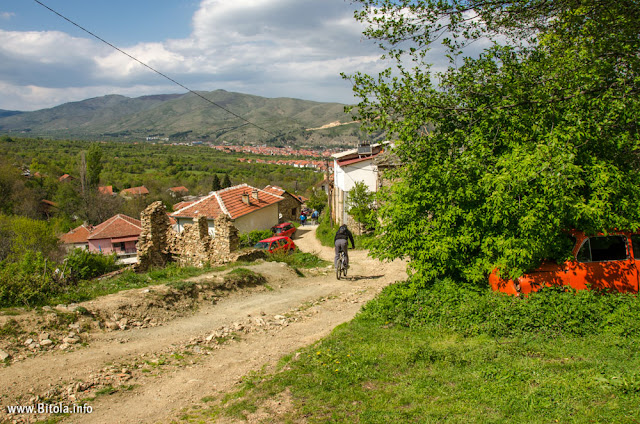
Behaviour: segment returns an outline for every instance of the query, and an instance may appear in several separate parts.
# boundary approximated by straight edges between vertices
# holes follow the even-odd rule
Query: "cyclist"
[[[342,224],[339,228],[334,238],[335,252],[334,267],[337,267],[337,262],[341,251],[344,251],[345,255],[345,265],[348,269],[349,266],[348,247],[348,241],[351,241],[352,249],[356,247],[354,241],[352,234],[349,230],[346,225]]]

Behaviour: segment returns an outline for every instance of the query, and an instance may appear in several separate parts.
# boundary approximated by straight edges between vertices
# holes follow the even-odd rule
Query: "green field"
[[[255,412],[268,412],[269,399],[289,399],[291,406],[277,416],[271,415],[271,422],[387,423],[391,422],[450,423],[555,423],[637,423],[640,417],[637,406],[640,401],[640,326],[638,316],[640,304],[636,296],[552,291],[521,299],[444,283],[432,288],[417,288],[404,282],[388,288],[352,321],[336,328],[328,338],[281,360],[278,371],[272,374],[257,373],[247,376],[237,392],[224,397],[212,398],[198,411],[184,414],[183,421],[202,422],[215,417],[226,416],[244,420]],[[583,316],[583,321],[575,321],[576,316]]]

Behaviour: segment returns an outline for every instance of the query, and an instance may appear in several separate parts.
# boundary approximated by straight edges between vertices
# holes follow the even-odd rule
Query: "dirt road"
[[[53,351],[17,362],[0,370],[0,396],[3,405],[26,403],[35,396],[47,399],[47,391],[73,390],[78,403],[83,403],[82,390],[97,378],[114,380],[113,390],[101,390],[93,395],[91,414],[70,414],[61,422],[82,423],[146,423],[169,422],[205,397],[227,392],[248,372],[273,365],[281,357],[318,340],[329,333],[334,327],[353,318],[364,303],[374,297],[384,286],[406,277],[404,262],[382,263],[367,257],[365,251],[352,251],[348,280],[336,280],[332,267],[317,271],[313,276],[299,277],[285,264],[266,262],[247,267],[267,277],[268,285],[261,287],[238,290],[214,304],[203,304],[192,314],[174,319],[161,326],[120,331],[101,331],[92,333],[85,346],[72,351]],[[306,226],[297,231],[296,242],[302,251],[314,252],[324,259],[333,261],[333,249],[321,246],[315,237],[315,226]],[[3,416],[5,420],[31,419],[28,415]],[[207,342],[224,340],[209,350]]]

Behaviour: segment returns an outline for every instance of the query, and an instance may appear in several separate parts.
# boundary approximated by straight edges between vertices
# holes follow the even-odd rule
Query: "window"
[[[640,260],[640,235],[631,235],[631,238],[634,256],[636,260]]]
[[[586,240],[581,247],[577,255],[577,260],[580,262],[594,262],[618,260],[624,260],[628,257],[627,253],[626,236],[615,235],[617,236],[612,236],[592,237]]]
[[[297,216],[297,208],[293,208],[291,211],[291,215],[294,216],[298,217]]]

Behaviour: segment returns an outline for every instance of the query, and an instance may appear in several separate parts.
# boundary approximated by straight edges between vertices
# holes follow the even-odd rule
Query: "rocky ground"
[[[267,278],[261,285],[238,288],[226,286],[224,272],[200,276],[186,288],[158,286],[121,292],[77,305],[63,305],[40,312],[0,317],[0,327],[12,322],[31,326],[31,331],[13,341],[0,344],[0,354],[7,365],[0,371],[0,397],[3,409],[0,419],[7,422],[33,422],[47,418],[48,414],[7,414],[6,405],[91,405],[91,414],[70,414],[62,417],[61,422],[131,423],[170,422],[205,398],[231,391],[243,376],[251,371],[274,365],[278,359],[325,336],[337,325],[351,319],[360,308],[386,285],[405,278],[405,267],[402,262],[382,263],[367,257],[364,251],[351,252],[352,263],[348,279],[337,281],[332,267],[306,271],[302,278],[284,263],[259,262],[247,268]],[[323,258],[332,261],[334,249],[321,246],[315,238],[315,227],[307,226],[298,231],[296,242],[302,251],[314,252]]]

